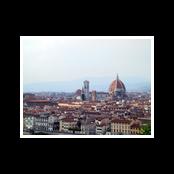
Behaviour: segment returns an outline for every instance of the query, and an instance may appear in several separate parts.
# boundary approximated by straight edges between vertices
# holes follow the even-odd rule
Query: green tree
[[[140,130],[140,134],[143,135],[151,135],[151,125],[149,124],[145,125],[143,125]]]
[[[72,127],[67,130],[73,131],[73,135],[75,132],[76,131],[81,131],[81,129],[77,127],[73,127],[75,128]]]

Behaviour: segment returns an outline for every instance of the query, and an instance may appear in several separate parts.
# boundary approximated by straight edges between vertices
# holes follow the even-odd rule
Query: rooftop
[[[118,123],[129,124],[133,121],[125,119],[113,118],[115,119],[111,120],[111,123]]]
[[[30,100],[26,102],[37,103],[43,103],[41,102],[47,103],[51,101],[48,100]]]

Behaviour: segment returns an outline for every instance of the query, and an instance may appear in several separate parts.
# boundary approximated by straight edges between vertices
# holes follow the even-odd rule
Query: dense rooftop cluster
[[[127,93],[127,97],[123,99],[111,100],[102,100],[95,100],[81,101],[72,97],[81,91],[77,91],[76,93],[72,94],[71,93],[69,97],[67,93],[59,95],[45,95],[37,93],[33,94],[24,94],[23,121],[24,133],[29,132],[33,134],[41,133],[54,134],[68,134],[97,135],[130,135],[141,134],[141,129],[143,125],[151,124],[151,104],[150,93]]]

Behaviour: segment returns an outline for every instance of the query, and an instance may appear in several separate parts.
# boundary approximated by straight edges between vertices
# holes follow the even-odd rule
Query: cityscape
[[[30,88],[33,90],[24,90],[22,94],[23,101],[22,102],[22,124],[22,132],[23,136],[33,135],[31,136],[50,135],[61,136],[65,135],[74,136],[79,136],[84,137],[88,135],[103,136],[107,136],[112,137],[116,136],[135,135],[137,136],[142,135],[142,136],[151,135],[151,131],[152,127],[151,122],[152,115],[151,114],[151,86],[141,90],[136,90],[136,84],[134,90],[128,90],[129,88],[122,79],[122,70],[120,74],[119,71],[115,72],[117,69],[112,73],[112,80],[109,79],[104,87],[102,89],[102,80],[100,85],[94,89],[94,82],[89,79],[84,78],[79,86],[74,90],[68,91],[64,88],[57,90],[46,89],[38,90],[35,88]],[[68,75],[73,77],[73,72]],[[31,82],[34,78],[32,73],[32,75]],[[82,76],[83,78],[83,73],[81,70]],[[85,66],[88,66],[87,62]],[[71,90],[71,85],[69,85],[69,86]],[[125,74],[127,74],[125,69]],[[125,76],[123,75],[125,80]]]

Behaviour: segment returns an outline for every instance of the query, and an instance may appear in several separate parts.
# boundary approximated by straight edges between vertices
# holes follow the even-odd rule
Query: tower
[[[84,88],[82,86],[81,94],[81,98],[83,102],[85,99]]]
[[[96,90],[92,91],[92,101],[96,101],[96,91],[94,91]]]
[[[85,99],[88,100],[89,100],[89,81],[85,80],[84,83],[84,89]]]

